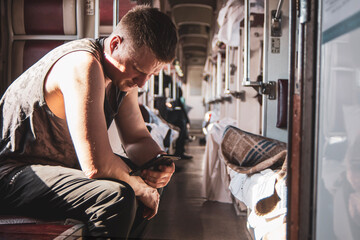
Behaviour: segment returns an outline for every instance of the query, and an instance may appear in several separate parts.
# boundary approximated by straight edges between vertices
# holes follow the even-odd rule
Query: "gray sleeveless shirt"
[[[2,97],[0,103],[0,129],[1,133],[0,152],[0,179],[13,170],[19,167],[32,164],[57,165],[80,169],[80,167],[71,138],[66,121],[57,117],[51,112],[46,103],[44,97],[44,82],[48,73],[54,64],[62,57],[74,51],[87,51],[94,55],[97,60],[102,63],[103,59],[102,40],[82,39],[67,43],[51,51],[25,72],[11,84]],[[108,128],[117,113],[118,108],[126,92],[122,92],[112,84],[110,90],[105,92],[104,107],[105,116]]]

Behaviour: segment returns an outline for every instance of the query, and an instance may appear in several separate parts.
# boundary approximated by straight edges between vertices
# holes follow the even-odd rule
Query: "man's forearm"
[[[130,176],[129,174],[132,169],[119,157],[114,154],[112,158],[107,161],[102,161],[103,164],[98,165],[98,168],[90,174],[87,174],[88,177],[94,179],[100,178],[104,178],[115,179],[123,181],[127,183],[132,187],[134,191],[136,196],[140,196],[144,194],[144,189],[148,187],[146,183],[140,177],[136,176]]]
[[[165,153],[159,146],[151,137],[146,137],[148,138],[143,138],[140,140],[134,143],[130,144],[125,147],[127,155],[135,164],[140,166],[142,165],[160,153]]]

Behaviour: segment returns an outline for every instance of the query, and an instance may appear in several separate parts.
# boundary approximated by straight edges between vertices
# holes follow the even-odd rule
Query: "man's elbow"
[[[87,178],[92,179],[97,178],[97,176],[99,172],[97,169],[84,169],[82,170]]]
[[[107,175],[104,170],[97,168],[93,168],[89,169],[83,169],[83,171],[86,177],[90,179],[106,178],[107,176]]]

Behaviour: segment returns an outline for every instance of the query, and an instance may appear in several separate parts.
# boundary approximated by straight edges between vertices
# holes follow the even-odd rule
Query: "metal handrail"
[[[283,0],[279,0],[277,7],[276,13],[275,14],[275,18],[278,19],[280,18],[282,5],[283,4]]]
[[[230,94],[230,65],[229,60],[230,50],[230,46],[228,45],[226,45],[225,58],[225,86],[224,93],[227,94],[225,95]]]
[[[120,19],[119,18],[119,0],[113,0],[113,29],[114,31]]]
[[[243,85],[249,85],[250,81],[250,64],[249,66],[250,58],[250,0],[245,0],[244,3],[244,48],[245,52],[244,61],[244,68]]]
[[[94,21],[95,21],[94,28],[94,38],[98,38],[99,36],[100,20],[100,11],[99,0],[95,0],[94,12],[95,16]]]
[[[221,95],[222,76],[221,67],[221,54],[219,51],[217,54],[217,72],[216,83],[217,83],[216,85],[217,89],[215,98],[219,98]]]
[[[250,74],[250,0],[245,0],[244,3],[244,48],[245,52],[244,57],[244,75],[242,85],[245,86],[259,86],[260,84],[259,82],[255,81],[251,81]]]

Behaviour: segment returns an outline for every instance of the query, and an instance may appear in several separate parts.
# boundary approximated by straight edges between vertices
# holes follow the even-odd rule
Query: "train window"
[[[319,140],[317,178],[316,206],[317,212],[316,217],[316,239],[358,239],[360,222],[359,200],[360,192],[359,182],[360,166],[359,154],[360,130],[358,122],[360,117],[360,103],[359,99],[360,93],[359,75],[360,71],[359,57],[360,51],[357,47],[360,36],[359,20],[360,10],[358,2],[349,0],[345,3],[324,1],[322,12],[321,49],[320,60],[321,72],[319,81],[321,86],[319,104]]]

